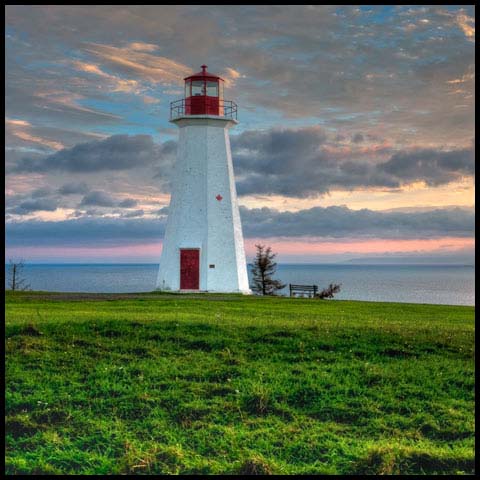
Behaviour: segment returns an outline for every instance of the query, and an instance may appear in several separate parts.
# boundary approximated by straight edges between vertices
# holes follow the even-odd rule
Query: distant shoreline
[[[313,262],[309,263],[304,262],[300,263],[288,262],[278,263],[278,266],[361,266],[412,266],[419,267],[423,266],[434,267],[470,267],[474,268],[476,264],[448,263],[391,263],[383,262],[373,263],[368,263],[348,261],[349,262],[335,263],[317,263]],[[158,263],[136,262],[108,263],[103,262],[99,263],[93,262],[82,263],[84,262],[53,263],[47,262],[43,263],[27,263],[26,261],[25,266],[118,266],[158,266]],[[9,263],[5,263],[5,266],[8,267]],[[247,265],[251,265],[251,263],[247,263]]]

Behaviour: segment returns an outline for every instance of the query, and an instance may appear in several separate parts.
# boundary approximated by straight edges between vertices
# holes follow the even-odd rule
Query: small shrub
[[[315,295],[315,298],[319,299],[332,298],[333,298],[335,294],[339,292],[341,288],[341,284],[333,284],[328,284],[330,285]]]

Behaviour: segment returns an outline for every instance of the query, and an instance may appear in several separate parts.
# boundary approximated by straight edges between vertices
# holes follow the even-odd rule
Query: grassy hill
[[[6,293],[6,472],[12,474],[69,474],[158,473],[315,474],[378,473],[391,474],[474,473],[474,307],[469,307],[213,295],[135,294],[63,294],[34,292]]]

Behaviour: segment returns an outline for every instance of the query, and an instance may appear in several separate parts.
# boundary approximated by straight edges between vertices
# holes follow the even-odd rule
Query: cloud
[[[143,43],[134,42],[129,44],[124,47],[118,47],[93,43],[88,44],[85,50],[100,58],[104,62],[123,73],[134,75],[155,84],[159,83],[165,85],[175,85],[180,83],[184,77],[192,73],[192,69],[178,62],[168,58],[148,53],[152,51],[151,44],[147,49]]]
[[[225,87],[230,88],[234,86],[239,78],[243,77],[242,76],[238,71],[232,68],[228,67],[227,67],[224,74],[222,74],[222,77],[225,82]]]
[[[473,176],[475,172],[475,161],[473,148],[448,151],[442,151],[431,149],[416,149],[406,152],[400,152],[396,153],[386,162],[379,166],[380,169],[401,179],[405,183],[421,180],[430,185],[438,185],[450,182],[458,179],[463,176]]]
[[[53,198],[38,198],[34,199],[28,199],[22,202],[16,207],[9,208],[8,207],[6,211],[10,214],[25,215],[35,212],[42,211],[55,211],[58,207],[58,201]]]
[[[27,117],[32,119],[32,125],[53,124],[60,128],[65,124],[86,126],[90,128],[94,125],[101,124],[105,125],[118,123],[122,120],[120,116],[91,107],[81,105],[88,100],[87,93],[76,83],[82,83],[74,80],[69,74],[69,83],[65,84],[65,72],[58,74],[58,79],[43,79],[40,72],[37,76],[22,65],[16,65],[7,70],[6,85],[6,112],[9,117],[23,118]],[[20,134],[29,141],[41,144],[48,142],[47,146],[57,150],[63,146],[54,140],[43,139],[28,132],[19,130]]]
[[[151,136],[147,135],[114,135],[103,140],[99,140],[78,144],[71,148],[61,150],[51,155],[40,158],[25,157],[10,169],[9,173],[28,172],[39,172],[60,171],[76,173],[96,173],[100,171],[115,170],[127,170],[169,163],[173,160],[167,156],[173,151],[169,141],[162,145],[155,144]]]
[[[344,190],[373,187],[396,189],[414,182],[424,182],[428,185],[440,185],[458,180],[465,176],[473,177],[474,173],[474,147],[452,150],[411,148],[403,151],[394,151],[390,146],[371,144],[367,146],[357,138],[353,146],[341,147],[331,143],[323,129],[315,128],[256,131],[247,131],[236,137],[232,137],[232,146],[235,169],[237,176],[237,190],[240,195],[259,194],[277,194],[294,197],[306,197],[326,193],[333,189]],[[363,144],[357,147],[358,142]]]
[[[417,212],[386,212],[367,210],[355,211],[342,206],[324,208],[320,207],[294,212],[282,212],[272,209],[241,209],[241,214],[244,234],[246,238],[298,237],[327,238],[346,238],[423,239],[447,237],[472,237],[474,233],[474,209],[441,209]],[[123,218],[101,217],[81,217],[57,222],[30,220],[22,222],[6,222],[6,242],[8,247],[41,245],[58,246],[113,245],[129,245],[160,241],[163,237],[166,217],[154,219],[140,218],[126,218],[123,214]],[[131,213],[136,215],[139,211],[135,211]]]
[[[74,67],[79,71],[100,76],[103,80],[101,83],[101,88],[107,88],[111,92],[119,92],[139,95],[145,92],[148,89],[138,81],[133,79],[127,79],[104,72],[98,65],[75,60],[72,63]],[[147,96],[147,102],[154,103],[159,100]]]
[[[38,198],[47,197],[53,194],[52,190],[48,187],[40,187],[31,192],[31,194],[30,194],[32,198]]]
[[[342,206],[325,207],[316,207],[296,212],[281,212],[269,208],[251,209],[241,208],[241,214],[244,232],[246,237],[262,238],[275,237],[301,237],[305,236],[341,238],[349,237],[362,238],[409,239],[437,238],[446,236],[469,237],[474,236],[475,216],[471,209],[439,209],[421,212],[390,212],[374,211],[366,209],[358,210],[352,210]]]
[[[470,38],[474,39],[475,35],[475,19],[464,14],[457,14],[456,18],[458,25],[462,30],[466,37],[470,39]]]
[[[33,133],[33,129],[31,123],[25,120],[5,118],[6,140],[11,142],[13,138],[15,143],[22,145],[22,144],[31,145],[44,150],[59,150],[65,146],[61,143],[54,140],[42,137]]]
[[[117,201],[108,194],[104,192],[100,191],[92,191],[83,197],[82,202],[81,200],[80,206],[95,206],[108,207],[112,207],[117,205]]]
[[[143,209],[138,209],[140,210],[135,210],[127,212],[122,214],[122,218],[127,218],[142,217],[144,214],[145,213]]]
[[[181,89],[182,79],[202,62],[198,58],[212,59],[211,70],[224,75],[229,85],[227,95],[239,104],[240,119],[249,130],[292,121],[309,124],[315,121],[345,129],[348,137],[360,130],[364,136],[381,131],[392,143],[421,145],[444,144],[447,149],[463,145],[474,134],[474,81],[458,85],[446,83],[474,73],[474,6],[412,6],[385,7],[381,15],[374,15],[378,7],[284,5],[275,7],[260,5],[215,7],[215,13],[206,5],[122,6],[9,6],[6,11],[6,110],[10,118],[29,120],[33,125],[77,126],[85,130],[99,127],[98,131],[149,132],[167,124],[169,91]],[[61,136],[50,138],[30,132],[32,136],[68,145]],[[118,108],[118,91],[125,108]],[[149,115],[153,110],[161,115]]]
[[[159,49],[159,46],[154,44],[150,44],[141,42],[133,42],[127,45],[128,50],[129,49],[135,51],[151,52]]]
[[[332,190],[351,190],[368,187],[394,189],[416,182],[435,186],[474,176],[474,154],[473,147],[454,150],[412,148],[405,150],[397,151],[387,144],[368,143],[361,133],[363,141],[343,144],[331,139],[324,129],[317,127],[294,129],[273,129],[261,131],[246,131],[231,138],[232,151],[239,195],[266,194],[302,198],[324,194]],[[25,157],[10,163],[7,168],[8,173],[33,172],[61,172],[79,174],[97,174],[103,171],[124,171],[145,169],[150,179],[160,179],[164,189],[168,190],[177,146],[175,140],[157,144],[150,135],[115,135],[106,139],[83,143],[44,157]],[[73,184],[61,186],[60,193],[87,187]]]
[[[16,246],[74,246],[101,245],[105,246],[124,245],[146,242],[159,241],[164,235],[164,220],[129,219],[115,218],[96,218],[83,217],[56,222],[50,221],[32,221],[8,223],[6,242],[9,247]]]
[[[84,182],[71,182],[61,186],[58,190],[58,192],[62,195],[84,194],[88,192],[88,185]]]
[[[466,73],[459,77],[461,78],[457,78],[450,80],[449,80],[445,83],[450,84],[462,84],[468,82],[474,81],[475,77],[475,73]]]
[[[128,208],[135,207],[138,203],[135,199],[127,198],[123,200],[119,200],[106,193],[102,191],[91,191],[83,197],[82,202],[78,205],[81,207],[88,206],[111,207],[117,207]]]
[[[107,137],[104,135],[88,132],[77,131],[64,128],[53,127],[46,125],[42,122],[34,125],[25,120],[15,119],[5,119],[5,144],[10,151],[15,150],[19,152],[25,151],[38,153],[43,155],[51,153],[76,144]]]
[[[138,203],[135,199],[129,198],[119,202],[118,205],[120,207],[128,208],[135,207]]]

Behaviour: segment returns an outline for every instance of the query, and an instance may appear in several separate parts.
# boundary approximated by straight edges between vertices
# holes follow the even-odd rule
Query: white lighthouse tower
[[[230,292],[250,293],[247,273],[242,230],[237,199],[228,129],[236,125],[237,107],[234,102],[223,100],[224,80],[208,72],[206,65],[202,65],[202,71],[185,79],[185,98],[172,103],[170,121],[179,127],[179,137],[176,163],[174,168],[171,198],[157,281],[157,289],[176,291]]]

